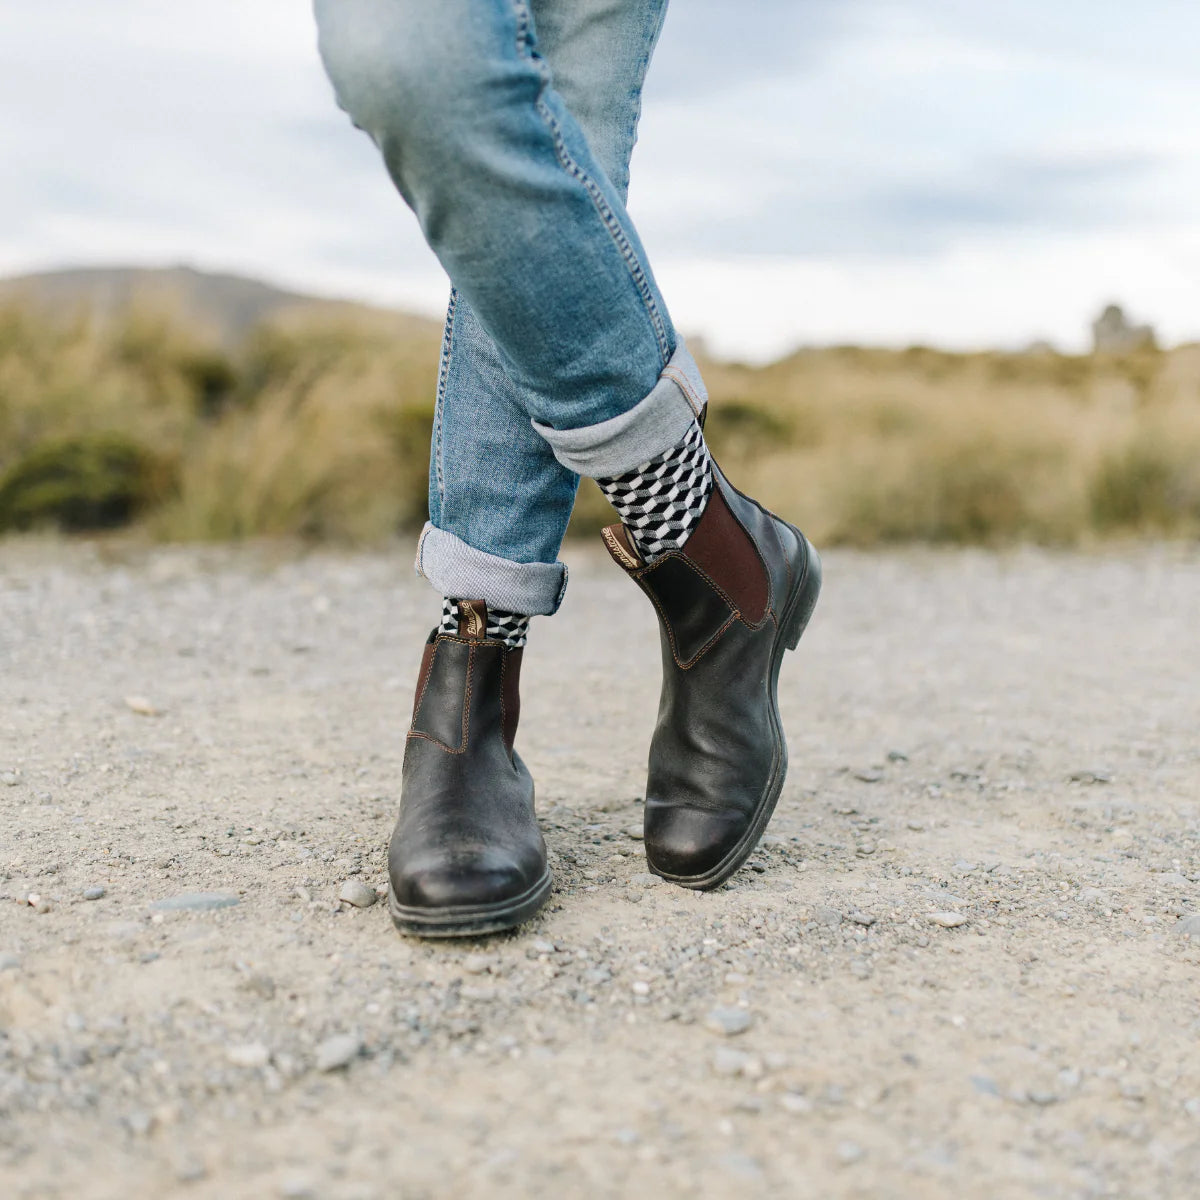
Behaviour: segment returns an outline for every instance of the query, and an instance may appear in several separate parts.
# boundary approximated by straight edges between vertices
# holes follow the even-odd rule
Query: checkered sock
[[[527,615],[487,608],[487,619],[486,638],[503,641],[510,649],[518,649],[525,645],[531,618]],[[439,633],[455,635],[459,634],[459,606],[456,599],[444,597],[442,620],[439,629]]]
[[[616,510],[638,550],[648,563],[670,551],[682,548],[703,513],[713,486],[711,462],[700,424],[694,420],[683,439],[668,451],[622,475],[597,480],[606,497]]]

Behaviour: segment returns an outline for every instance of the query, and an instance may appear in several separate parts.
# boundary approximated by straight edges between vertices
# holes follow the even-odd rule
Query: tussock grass
[[[437,338],[427,325],[385,313],[301,308],[255,329],[238,351],[225,350],[169,311],[140,309],[61,324],[12,305],[0,311],[0,528],[100,528],[135,522],[154,536],[170,539],[225,539],[272,535],[368,542],[419,524],[424,515],[429,435],[437,368]],[[907,540],[993,544],[1022,540],[1058,545],[1137,533],[1188,537],[1200,533],[1200,345],[1166,351],[1146,347],[1128,355],[954,354],[922,346],[896,351],[849,347],[804,350],[762,369],[722,362],[703,363],[713,401],[706,430],[733,481],[806,528],[820,542],[866,546]],[[584,483],[572,530],[583,534],[614,518],[596,489]]]

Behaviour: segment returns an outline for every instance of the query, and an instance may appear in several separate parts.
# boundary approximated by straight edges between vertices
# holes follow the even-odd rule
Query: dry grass
[[[369,542],[421,522],[438,345],[426,326],[398,317],[312,309],[262,327],[233,355],[196,336],[187,321],[144,311],[58,326],[19,307],[0,310],[0,528],[86,528],[134,522],[161,539],[225,539],[272,534]],[[847,347],[803,351],[763,369],[715,362],[704,363],[712,398],[709,438],[734,481],[807,528],[819,542],[870,545],[893,541],[1078,543],[1100,536],[1142,533],[1189,536],[1200,532],[1200,345],[1113,358],[1052,353],[953,355],[925,348],[891,351]],[[573,529],[582,533],[613,517],[594,487],[582,490]]]

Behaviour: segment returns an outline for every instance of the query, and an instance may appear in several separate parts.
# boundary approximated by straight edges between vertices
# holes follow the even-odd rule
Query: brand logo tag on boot
[[[481,639],[485,636],[486,628],[485,608],[482,602],[462,599],[459,603],[460,625],[460,636],[473,639]]]

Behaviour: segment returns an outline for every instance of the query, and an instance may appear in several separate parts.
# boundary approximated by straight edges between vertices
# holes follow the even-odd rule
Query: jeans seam
[[[557,119],[544,100],[542,93],[549,82],[547,72],[535,62],[529,51],[529,34],[530,16],[528,7],[524,0],[513,0],[517,19],[517,51],[520,56],[531,61],[541,76],[543,84],[534,105],[551,135],[560,166],[584,187],[621,256],[641,298],[654,332],[663,366],[670,360],[671,351],[665,325],[646,277],[645,270],[634,252],[627,235],[596,183],[571,156]]]
[[[443,339],[441,361],[436,396],[434,428],[434,460],[440,508],[444,504],[445,494],[443,436],[443,412],[449,374],[454,347],[455,321],[458,300],[457,291],[452,288],[449,302]]]

